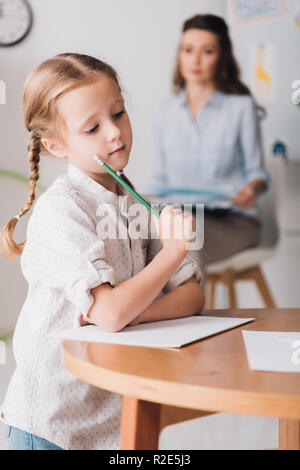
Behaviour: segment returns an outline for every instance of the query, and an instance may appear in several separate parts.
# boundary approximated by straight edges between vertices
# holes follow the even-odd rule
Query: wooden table
[[[282,373],[255,371],[249,369],[241,330],[274,331],[300,331],[300,309],[238,309],[236,310],[207,310],[204,315],[235,317],[256,317],[255,321],[189,345],[177,350],[159,349],[142,347],[69,341],[63,341],[63,360],[66,368],[81,379],[95,386],[123,395],[121,423],[121,449],[157,449],[159,433],[165,425],[217,412],[225,412],[279,417],[279,449],[300,449],[300,373]]]

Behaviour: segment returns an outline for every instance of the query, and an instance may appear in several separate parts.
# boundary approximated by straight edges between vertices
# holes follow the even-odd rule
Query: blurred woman
[[[233,54],[227,25],[223,19],[214,15],[206,14],[196,16],[184,22],[173,80],[174,93],[161,102],[154,116],[154,125],[156,145],[153,166],[152,185],[171,189],[176,187],[195,188],[231,188],[231,197],[227,201],[212,199],[194,201],[205,203],[204,234],[204,246],[202,250],[191,252],[204,271],[207,264],[221,260],[247,248],[255,246],[259,243],[261,225],[256,204],[257,198],[268,186],[268,176],[264,168],[256,105],[247,86],[241,82],[239,68]]]

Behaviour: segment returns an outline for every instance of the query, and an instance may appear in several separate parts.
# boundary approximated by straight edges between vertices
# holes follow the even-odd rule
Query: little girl
[[[99,233],[99,212],[106,208],[112,221],[112,208],[117,215],[120,227],[128,235],[130,231],[130,207],[137,202],[129,192],[124,189],[92,157],[97,154],[129,183],[122,171],[128,162],[132,143],[131,127],[122,96],[117,75],[113,68],[97,59],[86,55],[67,53],[58,55],[40,64],[28,77],[25,84],[23,102],[25,123],[30,138],[28,159],[30,166],[29,197],[25,207],[1,230],[0,241],[1,253],[7,260],[21,254],[21,268],[28,285],[28,293],[18,319],[13,341],[14,354],[17,365],[8,389],[2,409],[1,418],[6,424],[6,449],[49,449],[118,449],[121,403],[120,395],[94,387],[77,379],[64,368],[61,361],[60,341],[51,337],[53,332],[90,323],[112,332],[137,323],[190,316],[202,311],[204,301],[201,285],[201,274],[197,265],[187,254],[192,231],[192,218],[171,206],[164,207],[156,226],[159,237],[151,238],[144,232],[140,238],[120,237],[106,237]],[[13,234],[16,223],[31,207],[35,198],[35,188],[39,175],[40,154],[43,150],[68,162],[67,173],[58,176],[49,188],[38,199],[28,223],[26,240],[20,244],[14,243]],[[174,236],[183,225],[188,228],[180,238]],[[127,196],[127,211],[118,202]],[[163,236],[168,224],[170,237]]]

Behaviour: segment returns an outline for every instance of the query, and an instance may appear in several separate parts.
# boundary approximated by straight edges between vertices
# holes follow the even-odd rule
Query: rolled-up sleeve
[[[264,166],[263,159],[262,142],[257,113],[256,105],[252,97],[246,96],[244,102],[244,107],[241,122],[240,140],[243,159],[242,165],[244,174],[248,182],[250,182],[256,179],[260,179],[265,181],[267,188],[270,183],[270,178]]]
[[[81,314],[85,319],[94,301],[90,290],[104,283],[109,283],[113,286],[117,284],[114,269],[107,262],[105,258],[105,243],[97,235],[94,222],[85,209],[75,200],[65,195],[56,194],[50,195],[41,195],[34,208],[34,211],[29,221],[27,231],[27,240],[21,258],[21,266],[23,274],[28,283],[40,282],[54,288],[63,290],[66,299],[78,307]]]

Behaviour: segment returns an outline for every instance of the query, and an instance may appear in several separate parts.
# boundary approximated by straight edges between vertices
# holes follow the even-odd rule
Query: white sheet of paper
[[[250,369],[265,371],[284,372],[300,372],[300,332],[270,332],[258,331],[242,330],[245,345]]]
[[[184,318],[146,323],[133,326],[128,326],[119,332],[111,333],[103,330],[96,326],[92,325],[61,331],[51,335],[60,339],[76,340],[92,342],[121,344],[159,348],[178,348],[186,344],[208,337],[254,320],[256,318],[243,318],[215,317],[198,315]]]

